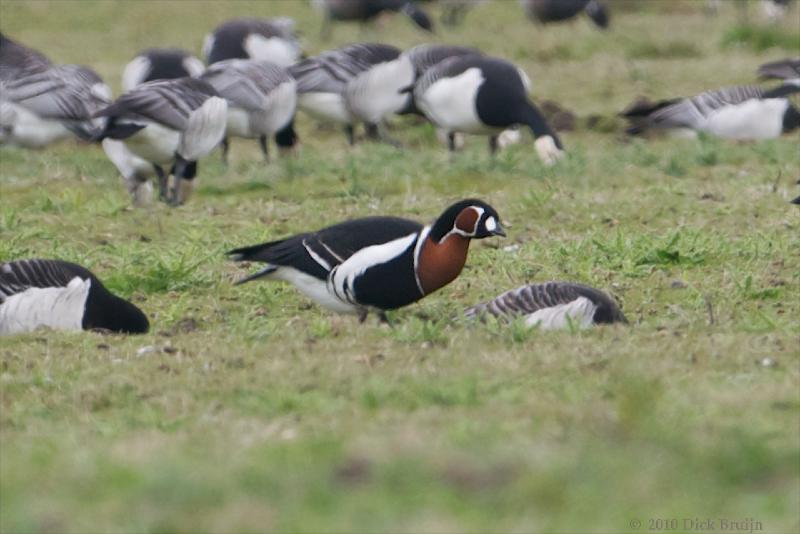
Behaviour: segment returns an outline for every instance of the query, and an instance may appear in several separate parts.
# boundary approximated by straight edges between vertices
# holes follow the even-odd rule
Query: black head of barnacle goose
[[[705,92],[693,97],[676,99],[643,104],[636,104],[620,113],[632,123],[626,132],[632,135],[638,135],[650,129],[704,132],[723,138],[745,140],[771,139],[800,127],[800,114],[787,97],[791,94],[800,91],[800,85],[785,84],[779,87],[769,90],[756,86],[736,86]]]
[[[27,332],[40,327],[47,327],[58,330],[84,330],[99,329],[115,332],[136,334],[148,332],[149,326],[148,319],[140,309],[131,303],[109,292],[96,276],[80,265],[59,260],[32,259],[14,261],[0,264],[0,335]]]
[[[13,80],[25,74],[43,70],[51,66],[51,62],[46,56],[35,50],[19,43],[9,38],[0,31],[0,82]]]
[[[601,0],[521,0],[525,12],[529,19],[542,24],[557,22],[568,20],[584,12],[589,16],[596,26],[605,30],[609,25],[609,15],[607,6]]]
[[[349,45],[306,59],[291,67],[290,72],[297,81],[298,107],[312,116],[327,122],[333,122],[344,126],[350,145],[354,142],[354,124],[361,122],[365,123],[371,136],[390,140],[382,128],[383,122],[386,117],[403,109],[407,102],[407,95],[401,91],[412,84],[414,79],[413,65],[407,56],[401,54],[400,50],[393,46],[377,43],[361,43]]]
[[[508,128],[518,125],[528,126],[536,140],[535,145],[540,159],[547,164],[553,164],[563,156],[563,144],[538,109],[528,98],[526,78],[518,67],[504,60],[480,55],[466,55],[446,59],[428,69],[416,82],[413,93],[416,105],[434,125],[448,132],[450,140],[449,147],[451,151],[455,149],[454,136],[457,132],[489,136],[491,154],[497,150],[497,134]]]
[[[202,61],[187,51],[179,48],[151,48],[139,52],[125,67],[122,77],[122,91],[128,91],[143,83],[157,80],[174,79],[184,77],[199,77],[205,69]]]
[[[267,61],[232,59],[212,64],[201,78],[211,84],[228,103],[227,126],[226,134],[222,144],[223,161],[227,161],[227,154],[229,146],[228,137],[258,138],[265,159],[269,161],[267,138],[275,134],[279,147],[284,150],[292,149],[297,140],[293,125],[297,101],[296,82],[287,69]]]
[[[302,293],[323,307],[342,313],[357,313],[363,321],[370,309],[381,312],[406,306],[445,286],[459,275],[466,261],[470,240],[505,235],[497,211],[482,200],[468,199],[456,203],[446,209],[432,225],[424,226],[414,221],[393,217],[370,217],[348,221],[313,232],[300,234],[276,241],[232,250],[229,254],[237,261],[255,261],[267,264],[263,269],[243,279],[239,283],[264,278],[291,282]]]
[[[122,95],[110,105],[99,111],[95,116],[107,118],[105,129],[95,139],[99,141],[108,138],[124,141],[127,149],[140,158],[151,163],[159,176],[160,197],[175,206],[185,202],[192,187],[197,170],[197,160],[215,148],[224,136],[226,125],[227,103],[210,84],[200,79],[185,77],[180,79],[149,82],[140,85]],[[174,187],[168,193],[167,176],[162,167],[167,165],[175,179]]]
[[[572,324],[582,328],[594,325],[619,322],[624,323],[628,322],[617,303],[604,292],[585,285],[568,282],[547,282],[540,284],[527,285],[506,292],[491,300],[469,308],[465,312],[465,316],[470,319],[481,318],[491,315],[503,320],[522,318],[527,326],[537,326],[543,330],[550,330],[566,328]]]
[[[54,142],[74,135],[84,140],[90,140],[102,127],[103,121],[93,120],[94,113],[111,101],[111,90],[92,69],[78,65],[57,65],[40,69],[26,70],[12,80],[2,82],[2,97],[0,101],[0,143],[8,143],[30,148],[40,148]]]
[[[362,23],[368,22],[385,12],[402,12],[412,20],[417,27],[429,32],[433,32],[433,23],[429,16],[413,0],[315,0],[313,4],[323,12],[324,17],[321,32],[322,39],[330,38],[331,32],[331,21],[358,21]]]
[[[221,61],[232,59],[249,59],[269,61],[284,67],[290,66],[300,58],[302,51],[295,29],[295,21],[287,16],[268,19],[250,18],[231,19],[221,24],[210,34],[206,36],[203,47],[203,53],[209,65]]]

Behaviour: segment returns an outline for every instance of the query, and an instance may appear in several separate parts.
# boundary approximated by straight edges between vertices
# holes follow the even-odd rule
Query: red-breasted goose
[[[321,306],[340,313],[357,313],[363,322],[369,310],[382,312],[411,304],[448,284],[459,275],[466,261],[470,240],[505,235],[497,211],[482,200],[466,199],[451,205],[431,225],[425,226],[414,221],[393,217],[370,217],[344,222],[318,231],[301,234],[273,242],[233,250],[229,253],[235,261],[253,261],[267,263],[265,268],[243,279],[240,283],[262,278],[289,281],[302,293]]]

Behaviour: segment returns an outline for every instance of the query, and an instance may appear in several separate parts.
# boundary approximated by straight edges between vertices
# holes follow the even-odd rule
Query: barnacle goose
[[[228,102],[227,127],[226,135],[223,141],[223,158],[226,162],[229,145],[228,138],[232,136],[258,139],[265,158],[268,162],[267,138],[280,132],[276,138],[279,148],[289,150],[295,144],[297,137],[293,128],[293,120],[297,103],[296,82],[287,69],[266,61],[233,59],[212,64],[201,78],[206,81]]]
[[[244,59],[265,60],[287,68],[301,57],[302,49],[295,31],[295,21],[287,16],[269,19],[245,18],[228,20],[220,25],[210,34],[206,36],[203,47],[203,53],[209,65],[221,61],[231,59]]]
[[[126,333],[144,333],[148,331],[149,325],[147,318],[141,310],[131,303],[110,293],[95,275],[80,265],[59,260],[33,259],[7,262],[0,264],[0,335],[28,332],[40,327],[47,327],[57,330],[83,330],[98,329]]]
[[[40,52],[16,42],[0,32],[0,82],[13,80],[27,73],[44,70],[51,65],[50,60]]]
[[[186,50],[175,48],[152,48],[141,51],[125,67],[122,77],[122,91],[128,91],[144,82],[185,77],[199,77],[205,69],[203,62]]]
[[[80,65],[58,65],[45,68],[20,71],[19,76],[10,80],[0,81],[0,144],[7,143],[29,148],[41,148],[73,134],[84,140],[90,139],[102,125],[102,121],[92,121],[93,113],[111,101],[111,90],[93,70]]]
[[[122,89],[128,91],[141,84],[150,81],[200,76],[205,68],[200,60],[187,51],[174,48],[152,48],[141,52],[125,67],[122,77]],[[153,190],[150,178],[156,175],[156,168],[152,163],[139,157],[129,150],[122,141],[107,138],[102,141],[103,149],[109,159],[119,171],[135,206],[143,206],[151,203]]]
[[[587,14],[597,27],[604,29],[609,26],[609,15],[607,6],[601,0],[520,0],[526,15],[530,20],[543,24],[568,20],[583,12]]]
[[[455,150],[455,136],[457,132],[489,136],[490,153],[494,153],[498,146],[497,136],[504,130],[516,125],[528,126],[536,139],[535,146],[540,159],[547,164],[552,164],[563,157],[563,145],[535,105],[528,99],[527,92],[529,81],[519,68],[504,60],[483,56],[467,55],[445,59],[427,70],[413,87],[413,93],[417,106],[433,124],[449,133],[449,150]]]
[[[386,117],[403,109],[407,102],[407,96],[400,91],[414,82],[414,70],[410,60],[393,46],[374,43],[350,45],[306,59],[290,68],[291,75],[297,80],[298,107],[314,117],[326,121],[344,125],[350,145],[354,143],[354,125],[358,122],[365,122],[372,136],[380,136],[385,140],[390,140],[381,127]]]
[[[627,320],[615,301],[603,292],[591,287],[576,283],[555,281],[539,284],[527,285],[506,292],[487,302],[468,308],[465,312],[466,318],[485,318],[488,314],[504,320],[511,320],[522,317],[526,325],[532,327],[538,326],[541,330],[552,330],[565,328],[572,324],[582,328],[597,324],[620,322],[627,324]]]
[[[180,79],[148,82],[140,85],[122,95],[110,105],[98,112],[95,116],[108,118],[104,131],[98,136],[98,140],[109,138],[124,141],[126,148],[140,158],[153,164],[159,177],[159,197],[173,205],[183,204],[187,199],[197,172],[197,159],[209,153],[222,139],[225,133],[227,104],[206,81],[185,77]],[[176,181],[171,191],[167,191],[167,176],[162,169],[169,164]]]
[[[387,12],[401,12],[408,16],[418,27],[429,32],[433,32],[433,24],[428,15],[411,0],[313,0],[314,5],[323,12],[324,18],[321,33],[323,39],[329,38],[331,34],[331,21],[359,21],[363,23],[372,20],[382,13]]]
[[[777,88],[768,90],[755,86],[736,86],[705,92],[693,97],[661,101],[655,103],[635,104],[621,113],[632,123],[627,132],[632,135],[640,134],[649,129],[673,129],[705,132],[724,138],[743,140],[754,140],[775,138],[800,126],[800,113],[790,102],[787,95],[800,91],[800,86],[786,84]]]
[[[777,79],[782,80],[786,83],[792,83],[800,86],[800,57],[789,58],[763,64],[759,67],[757,72],[758,76],[764,79]]]
[[[470,240],[505,235],[496,210],[482,200],[466,199],[451,205],[430,225],[424,226],[414,221],[393,217],[369,217],[348,221],[313,232],[304,233],[268,243],[236,249],[229,252],[235,261],[254,261],[266,263],[265,268],[243,279],[239,283],[264,278],[291,282],[302,293],[321,306],[339,313],[357,313],[363,322],[369,310],[382,312],[408,305],[447,285],[459,275],[466,261]]]

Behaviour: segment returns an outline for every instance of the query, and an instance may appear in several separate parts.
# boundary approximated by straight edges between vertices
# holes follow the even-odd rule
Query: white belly
[[[346,102],[349,108],[359,119],[371,123],[379,123],[387,116],[401,110],[406,104],[410,95],[406,93],[401,93],[400,90],[411,85],[414,80],[414,69],[408,57],[402,55],[395,60],[378,65],[360,74],[348,83],[345,92]]]
[[[337,298],[329,290],[326,282],[292,268],[284,267],[280,267],[272,274],[267,277],[270,278],[286,281],[292,284],[304,295],[319,305],[332,311],[340,313],[358,313],[358,309],[354,306]]]
[[[342,95],[338,93],[311,92],[299,95],[298,102],[298,107],[315,118],[328,122],[334,122],[342,124],[352,124],[355,120],[346,106],[345,101]]]
[[[258,134],[254,134],[250,126],[250,112],[241,108],[229,107],[227,115],[227,135],[235,137],[250,138],[257,137]]]
[[[502,131],[502,128],[495,128],[487,126],[479,120],[475,103],[478,89],[484,80],[480,69],[472,68],[455,77],[440,79],[431,85],[417,100],[419,107],[434,124],[448,131],[454,131],[475,134],[487,134]]]
[[[0,139],[4,143],[14,144],[26,148],[41,148],[72,135],[70,131],[59,121],[44,119],[20,105],[5,101],[0,103]]]
[[[709,116],[703,128],[706,131],[723,138],[746,140],[768,139],[780,137],[783,129],[783,117],[788,104],[787,99],[768,99],[762,100],[752,99],[735,106],[727,106]]]
[[[160,165],[165,165],[173,161],[181,140],[181,134],[180,132],[153,122],[146,122],[146,127],[124,140],[126,147],[135,155],[150,162]]]
[[[30,288],[20,293],[10,296],[0,307],[0,335],[28,332],[41,327],[46,327],[58,330],[81,330],[85,302],[89,292],[91,280],[84,281],[76,276],[66,287],[48,288]]]

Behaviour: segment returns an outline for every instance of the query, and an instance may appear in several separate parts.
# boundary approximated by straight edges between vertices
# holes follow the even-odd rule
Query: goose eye
[[[487,231],[491,232],[495,230],[497,226],[497,225],[496,221],[494,217],[490,216],[486,220],[484,224]]]

